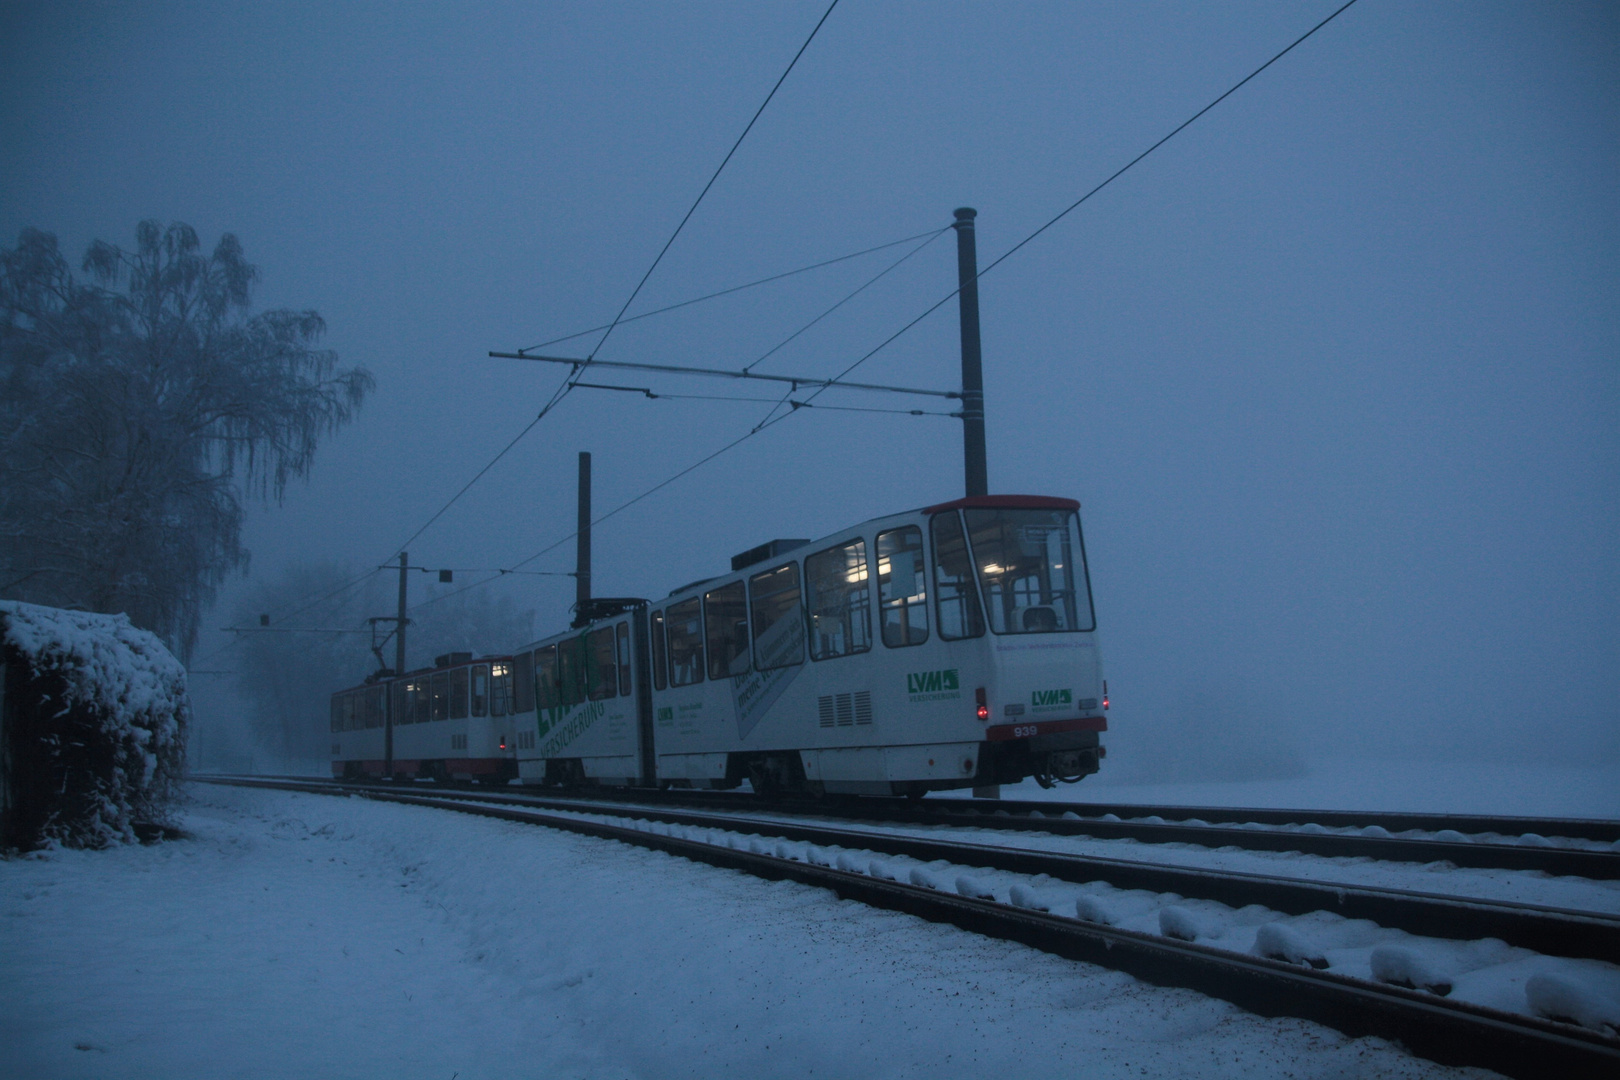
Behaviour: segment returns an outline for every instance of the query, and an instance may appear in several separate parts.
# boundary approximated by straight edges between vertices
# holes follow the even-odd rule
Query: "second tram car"
[[[332,769],[334,777],[383,776],[504,783],[516,777],[516,732],[533,721],[516,710],[512,657],[506,656],[475,658],[469,652],[441,655],[433,667],[375,679],[364,685],[336,693],[331,699]]]

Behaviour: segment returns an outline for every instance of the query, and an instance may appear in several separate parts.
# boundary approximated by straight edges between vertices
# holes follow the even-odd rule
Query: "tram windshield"
[[[997,508],[963,510],[991,630],[998,634],[1085,631],[1095,629],[1094,616],[1076,515],[1066,510]]]

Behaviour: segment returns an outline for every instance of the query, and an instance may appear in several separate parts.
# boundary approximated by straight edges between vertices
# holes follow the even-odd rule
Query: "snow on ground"
[[[1602,818],[1620,818],[1620,762],[1583,765],[1336,758],[1311,762],[1302,776],[1269,780],[1148,782],[1105,758],[1100,772],[1077,784],[1042,789],[1031,780],[1001,788],[1003,798],[1203,806],[1291,808],[1306,807],[1348,810]],[[969,792],[950,793],[966,798]]]
[[[186,841],[100,852],[58,851],[0,862],[0,1071],[15,1077],[673,1077],[736,1074],[764,1078],[1083,1074],[1089,1077],[1423,1077],[1487,1075],[1433,1066],[1376,1039],[1351,1040],[1305,1021],[1262,1019],[1193,992],[1150,987],[1124,975],[857,904],[793,882],[771,883],[640,849],[521,825],[354,799],[195,786]]]
[[[869,849],[810,844],[773,835],[580,814],[573,816],[634,827],[661,834],[824,866],[1147,933],[1202,943],[1241,954],[1253,953],[1332,970],[1351,977],[1420,988],[1498,1010],[1562,1019],[1571,1017],[1600,1032],[1620,1031],[1620,966],[1599,961],[1543,955],[1493,939],[1462,941],[1419,936],[1323,910],[1293,917],[1255,904],[1236,909],[1221,903],[1138,889],[1120,889],[1101,881],[1075,883],[940,860],[928,862]]]

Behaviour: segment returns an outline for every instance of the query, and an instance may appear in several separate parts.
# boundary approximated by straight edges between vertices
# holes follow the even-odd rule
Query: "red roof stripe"
[[[1002,508],[1079,510],[1080,502],[1071,499],[1033,495],[989,495],[966,497],[925,507],[921,512],[934,513],[963,508]]]

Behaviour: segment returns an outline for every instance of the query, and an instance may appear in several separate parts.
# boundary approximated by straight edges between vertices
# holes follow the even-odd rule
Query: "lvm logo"
[[[934,700],[957,697],[960,693],[958,668],[938,670],[907,674],[908,692],[911,701]]]
[[[1072,689],[1067,688],[1062,689],[1036,690],[1032,692],[1031,707],[1038,711],[1065,707],[1073,705]]]

